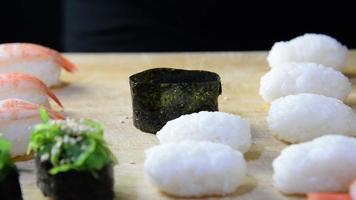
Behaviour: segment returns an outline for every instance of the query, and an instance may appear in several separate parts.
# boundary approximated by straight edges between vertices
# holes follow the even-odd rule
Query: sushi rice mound
[[[220,143],[228,145],[231,147],[244,153],[248,151],[251,145],[251,136],[249,123],[245,120],[236,115],[222,112],[216,112],[200,111],[202,112],[185,115],[170,121],[156,134],[161,144],[168,143],[175,143],[187,140],[202,141],[208,141]]]
[[[347,52],[348,50],[346,46],[344,46],[335,39],[329,36],[321,34],[313,34],[309,33],[295,38],[289,41],[284,42],[284,41],[275,43],[269,53],[267,60],[271,67],[276,67],[281,66],[278,64],[289,62],[312,62],[322,64],[325,66],[332,67],[338,70],[345,66],[347,57]]]
[[[328,135],[316,139],[312,141],[287,147],[281,153],[273,162],[274,175],[273,176],[274,186],[279,190],[284,193],[302,194],[312,192],[344,192],[348,190],[349,186],[356,177],[356,161],[355,157],[356,153],[356,138],[338,135]]]
[[[13,72],[21,73],[30,74],[38,78],[42,81],[49,87],[60,85],[60,83],[61,69],[59,65],[55,63],[53,58],[49,58],[47,59],[42,61],[30,60],[22,62],[20,62],[11,66],[6,66],[4,67],[0,66],[0,73],[15,73]]]
[[[348,106],[341,101],[336,99],[315,94],[300,94],[296,95],[290,95],[286,97],[280,98],[272,102],[268,115],[267,120],[269,127],[278,138],[292,143],[308,141],[321,136],[329,134],[335,134],[355,136],[356,130],[356,119],[354,111]]]
[[[259,93],[266,102],[270,102],[278,98],[293,94],[308,93],[313,93],[344,100],[350,93],[352,89],[351,84],[347,77],[340,72],[328,67],[314,63],[284,63],[279,67],[273,68],[261,78]]]
[[[144,164],[145,173],[150,182],[160,190],[174,196],[183,197],[196,197],[214,195],[225,195],[233,192],[243,183],[246,173],[246,163],[242,154],[226,145],[209,142],[184,141],[180,143],[169,143],[160,145],[153,147],[146,151],[146,160]]]

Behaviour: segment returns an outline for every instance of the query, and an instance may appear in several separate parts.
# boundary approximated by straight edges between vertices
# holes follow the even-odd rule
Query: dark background
[[[56,0],[1,0],[0,15],[1,22],[0,31],[0,43],[11,42],[30,42],[37,43],[57,49],[62,50],[62,23],[62,17],[61,0]]]
[[[239,2],[204,0],[181,1],[167,0],[177,4],[168,3],[164,0],[70,0],[66,1],[56,0],[7,0],[1,7],[0,18],[2,23],[0,30],[0,43],[11,42],[27,42],[38,43],[62,51],[198,51],[224,51],[247,50],[269,50],[275,41],[287,40],[307,32],[324,33],[336,38],[350,48],[356,48],[356,38],[353,11],[348,9],[353,7],[346,5],[338,6],[333,3],[329,4],[325,2],[320,6],[313,7],[309,4],[295,4],[288,2],[284,5],[265,7],[257,1],[245,6]],[[126,24],[137,24],[139,20],[150,18],[154,19],[167,20],[173,19],[180,22],[162,28],[153,22],[146,22],[150,25],[157,26],[157,31],[152,31],[141,25],[135,28]],[[121,20],[119,15],[112,15],[110,20],[103,20],[100,16],[112,7],[121,8],[120,13],[129,15],[129,19]],[[114,25],[124,25],[122,29],[108,30],[102,31],[103,27]],[[167,33],[180,34],[173,42],[164,37]],[[210,8],[205,10],[201,6],[203,1]],[[86,35],[78,35],[79,31],[91,33]],[[111,38],[120,35],[120,40]],[[285,5],[286,9],[279,8]],[[98,38],[103,36],[107,38]]]

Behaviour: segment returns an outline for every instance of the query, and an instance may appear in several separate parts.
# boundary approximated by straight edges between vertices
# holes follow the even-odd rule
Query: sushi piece
[[[348,48],[343,45],[335,39],[329,36],[321,34],[311,34],[309,33],[295,38],[289,41],[283,42],[278,42],[274,44],[268,55],[267,60],[271,68],[281,66],[282,63],[293,62],[311,62],[321,64],[328,67],[332,67],[340,71],[346,64]]]
[[[216,195],[226,195],[235,191],[243,182],[246,175],[246,163],[242,154],[226,145],[209,142],[184,141],[180,143],[169,143],[160,145],[153,147],[146,151],[146,159],[144,165],[145,174],[149,181],[161,191],[177,197],[196,197]]]
[[[352,197],[352,200],[356,200],[356,178],[351,185],[349,189],[350,196]]]
[[[44,195],[55,200],[76,200],[80,199],[103,200],[112,200],[114,196],[113,188],[114,184],[113,173],[113,165],[116,161],[103,138],[103,129],[102,125],[94,121],[87,119],[72,119],[68,118],[65,120],[49,120],[45,111],[40,110],[43,123],[34,127],[32,134],[29,149],[35,151],[35,162],[37,170],[37,184]]]
[[[56,51],[40,45],[28,43],[7,43],[0,45],[0,73],[12,73],[16,72],[21,73],[27,73],[37,77],[45,83],[49,87],[59,85],[60,81],[61,68],[62,68],[69,72],[73,72],[77,70],[75,66],[68,60]]]
[[[314,63],[285,63],[278,67],[273,68],[261,78],[259,93],[267,103],[282,97],[295,94],[306,93],[313,93],[344,100],[350,93],[352,89],[350,81],[340,72],[328,67]]]
[[[0,133],[2,133],[4,138],[8,140],[12,143],[13,147],[11,150],[11,156],[24,156],[27,151],[27,147],[32,128],[37,124],[41,122],[38,114],[38,110],[40,107],[40,105],[31,103],[23,100],[17,99],[9,99],[0,101]],[[52,110],[47,109],[49,114],[51,118],[56,119],[63,119],[62,115]]]
[[[176,119],[169,121],[161,130],[157,132],[157,136],[161,144],[166,143],[176,143],[187,140],[200,141],[210,141],[224,144],[229,146],[244,153],[248,151],[251,145],[251,133],[249,123],[245,120],[235,115],[222,112],[216,112],[200,111],[202,112],[184,115]]]
[[[195,70],[188,70],[165,68],[155,68],[138,73],[130,76],[130,82],[133,110],[133,116],[134,126],[144,132],[155,133],[161,129],[168,121],[177,118],[182,115],[202,111],[218,111],[218,97],[221,93],[221,87],[220,78],[218,74],[212,72]]]
[[[40,80],[33,76],[28,74],[18,73],[12,73],[8,74],[0,74],[0,100],[6,100],[4,99],[14,98],[21,99],[37,104],[42,105],[46,107],[50,107],[48,97],[54,100],[59,106],[63,108],[63,107],[60,101],[52,91]]]
[[[276,100],[272,102],[268,115],[267,120],[269,128],[274,132],[273,134],[278,138],[285,141],[293,143],[308,141],[321,136],[329,134],[338,134],[343,135],[356,136],[356,117],[354,111],[348,106],[341,101],[337,99],[315,94],[300,94],[296,95],[290,95]]]
[[[313,192],[344,192],[348,191],[350,185],[356,177],[356,161],[355,157],[356,153],[356,138],[339,135],[326,135],[309,142],[292,145],[284,149],[278,157],[273,162],[273,168],[274,172],[273,177],[273,183],[275,188],[284,193],[293,194],[303,194]]]
[[[10,151],[11,146],[9,142],[0,136],[0,188],[1,200],[22,200],[22,194],[19,182],[19,175],[15,165],[14,164],[11,158]]]

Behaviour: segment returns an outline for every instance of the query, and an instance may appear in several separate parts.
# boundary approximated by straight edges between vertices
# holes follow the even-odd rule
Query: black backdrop
[[[268,7],[261,5],[259,1],[252,2],[247,6],[236,1],[232,4],[228,1],[218,1],[227,8],[225,13],[211,13],[212,19],[219,18],[223,14],[226,18],[218,25],[221,27],[229,27],[224,30],[219,29],[215,30],[218,37],[211,39],[211,43],[216,42],[215,46],[211,47],[192,49],[186,49],[172,45],[170,49],[143,49],[143,51],[170,50],[168,51],[201,50],[269,50],[274,41],[287,40],[307,32],[315,32],[328,34],[336,38],[350,48],[356,48],[356,39],[354,17],[352,6],[344,5],[334,5],[335,2],[328,4],[324,2],[322,5],[312,7],[308,4],[303,4],[297,1],[289,2],[274,8]],[[0,43],[11,42],[30,42],[42,44],[60,50],[68,50],[64,45],[66,40],[63,36],[66,29],[64,25],[65,18],[64,15],[68,14],[68,7],[63,6],[64,2],[60,0],[10,0],[2,2],[0,16],[2,25],[0,27]],[[73,1],[81,2],[84,6],[88,2],[96,2],[105,1],[109,6],[118,2],[133,2],[140,3],[140,0],[68,0],[68,2]],[[128,51],[142,51],[142,48],[137,48],[133,42]],[[154,5],[155,0],[141,0],[146,4]],[[84,49],[84,51],[105,51],[105,48],[97,49]],[[188,1],[180,0],[187,6],[198,0]],[[114,51],[116,50],[108,47],[107,51]],[[94,20],[96,14],[94,10],[92,18]],[[182,10],[182,15],[186,14],[185,10]],[[194,6],[199,7],[198,2]],[[285,9],[279,8],[285,5]],[[199,9],[195,12],[199,15]],[[208,2],[215,2],[211,0]]]
[[[1,22],[0,29],[0,43],[11,42],[30,42],[37,43],[61,50],[62,49],[61,40],[62,33],[61,0],[1,0],[0,15]]]

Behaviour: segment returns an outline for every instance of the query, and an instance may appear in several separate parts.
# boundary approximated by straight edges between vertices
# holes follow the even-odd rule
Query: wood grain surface
[[[272,176],[273,172],[271,164],[273,160],[286,145],[272,137],[265,120],[269,105],[263,102],[258,94],[259,82],[260,77],[269,70],[265,60],[267,52],[241,52],[233,53],[226,52],[222,53],[181,53],[159,54],[69,54],[66,56],[79,67],[79,71],[74,75],[63,72],[62,85],[54,90],[65,107],[65,115],[76,117],[93,118],[105,124],[105,137],[120,163],[115,167],[115,189],[116,199],[126,200],[141,199],[145,200],[168,199],[175,199],[159,192],[146,181],[143,174],[144,150],[159,143],[155,135],[141,132],[132,125],[132,115],[131,100],[128,77],[133,74],[149,68],[160,67],[171,67],[187,69],[202,69],[217,72],[222,78],[223,93],[219,98],[219,106],[221,111],[237,114],[245,118],[251,123],[253,143],[251,150],[245,156],[248,163],[248,175],[243,186],[239,188],[232,194],[223,198],[215,197],[210,199],[272,200],[293,199],[306,199],[302,196],[285,196],[272,187]],[[17,164],[21,171],[21,184],[25,200],[40,200],[45,199],[37,187],[35,181],[34,161],[17,162]],[[348,66],[345,71],[354,84],[356,83],[356,58],[356,51],[350,51]],[[356,93],[355,88],[346,102],[352,106],[356,106]]]

